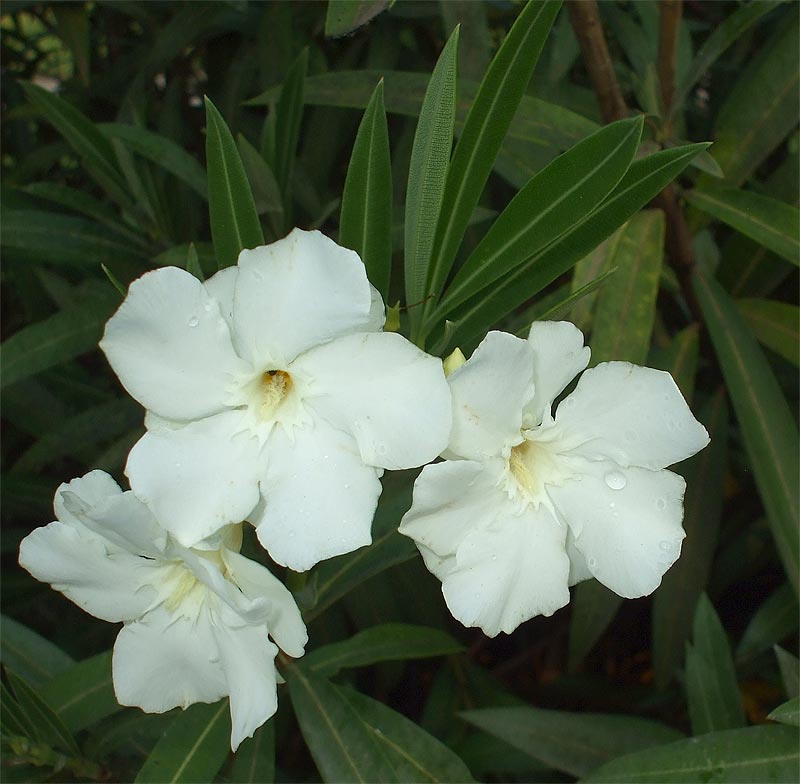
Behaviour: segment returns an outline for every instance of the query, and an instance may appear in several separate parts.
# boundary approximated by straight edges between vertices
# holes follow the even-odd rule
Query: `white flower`
[[[59,486],[54,503],[57,521],[33,531],[21,542],[19,563],[38,579],[49,583],[91,615],[110,622],[125,622],[113,650],[113,684],[119,703],[158,713],[197,702],[213,702],[229,694],[232,724],[231,745],[234,750],[273,714],[277,707],[275,657],[279,650],[268,635],[291,657],[301,657],[308,637],[293,596],[266,568],[240,555],[241,526],[231,526],[220,533],[215,548],[190,550],[174,542],[149,511],[130,491],[123,492],[109,475],[99,470]]]
[[[550,615],[569,601],[568,585],[593,576],[620,596],[632,598],[652,593],[681,551],[684,479],[664,468],[699,451],[710,441],[704,428],[695,420],[669,373],[620,362],[603,363],[583,374],[575,390],[552,412],[553,402],[576,375],[586,368],[591,354],[579,330],[567,322],[534,323],[527,341],[502,332],[490,332],[468,361],[448,376],[453,398],[453,427],[446,462],[425,466],[415,485],[412,507],[404,517],[399,530],[415,540],[428,568],[442,581],[444,597],[452,614],[466,626],[479,626],[490,636],[514,630],[520,623],[538,614]]]
[[[415,467],[435,458],[446,445],[450,427],[450,399],[440,360],[426,355],[398,334],[382,332],[385,308],[378,292],[369,285],[360,257],[318,233],[294,230],[287,238],[268,246],[242,251],[237,267],[225,269],[203,283],[179,268],[164,268],[146,274],[131,285],[127,298],[107,325],[101,346],[127,391],[148,409],[147,432],[130,452],[126,469],[132,488],[183,545],[192,546],[226,524],[247,518],[257,526],[258,539],[276,562],[302,572],[321,560],[369,544],[372,518],[379,494],[382,470]]]

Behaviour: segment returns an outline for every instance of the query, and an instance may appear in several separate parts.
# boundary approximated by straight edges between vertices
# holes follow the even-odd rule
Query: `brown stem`
[[[664,116],[668,117],[674,94],[676,66],[678,35],[682,11],[682,0],[661,0],[659,22],[658,72],[661,88],[664,112]]]
[[[575,33],[600,106],[601,114],[605,122],[612,122],[628,116],[628,111],[616,78],[603,31],[596,0],[568,0],[567,6]]]

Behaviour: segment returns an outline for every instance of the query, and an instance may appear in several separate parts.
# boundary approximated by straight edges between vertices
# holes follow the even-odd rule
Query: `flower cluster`
[[[301,657],[308,635],[290,592],[266,568],[240,554],[243,520],[253,525],[258,540],[275,562],[298,571],[368,544],[384,470],[414,468],[444,456],[446,460],[424,467],[399,530],[414,539],[429,569],[442,581],[445,600],[456,619],[493,635],[568,603],[568,585],[593,576],[624,597],[652,592],[680,553],[684,481],[664,468],[700,450],[709,441],[668,374],[623,363],[606,363],[585,372],[574,391],[553,410],[555,400],[590,361],[581,333],[569,323],[536,323],[526,341],[495,331],[446,379],[442,363],[384,327],[384,302],[368,281],[359,256],[317,233],[296,230],[278,243],[242,252],[236,265],[203,282],[179,268],[160,268],[139,278],[106,328],[101,347],[126,390],[145,408],[146,433],[130,451],[125,470],[132,490],[123,492],[106,473],[95,471],[60,487],[55,498],[56,521],[31,533],[21,543],[20,564],[99,619],[125,623],[114,646],[113,679],[119,703],[157,712],[230,696],[233,750],[276,711],[277,651]]]

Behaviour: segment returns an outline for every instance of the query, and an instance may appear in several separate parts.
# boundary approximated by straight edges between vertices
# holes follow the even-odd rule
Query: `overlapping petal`
[[[229,329],[217,302],[194,276],[180,269],[169,267],[149,272],[131,284],[127,297],[107,325],[100,345],[114,370],[129,393],[148,409],[168,419],[188,421],[222,411],[226,406],[230,386],[241,376],[252,371],[234,352]]]
[[[305,375],[313,379],[313,395],[307,402],[320,416],[336,427],[352,434],[358,443],[362,460],[366,464],[392,470],[414,467],[434,459],[447,445],[451,422],[450,396],[439,359],[426,354],[396,333],[376,332],[351,335],[313,349],[297,359],[294,365]]]

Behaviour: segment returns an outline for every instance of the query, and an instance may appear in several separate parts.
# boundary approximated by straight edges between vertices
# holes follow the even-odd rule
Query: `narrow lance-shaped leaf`
[[[736,300],[736,305],[755,335],[762,344],[795,365],[800,364],[800,309],[795,305],[773,300],[746,298]]]
[[[228,780],[235,784],[268,784],[275,780],[275,720],[270,720],[256,730],[252,738],[245,739],[239,747],[234,757],[233,763]]]
[[[531,180],[514,198],[498,218],[456,275],[434,317],[441,317],[527,260],[582,220],[603,201],[620,181],[633,160],[642,131],[643,117],[620,121],[605,127],[557,158]]]
[[[225,122],[211,101],[206,96],[207,127],[206,150],[208,173],[209,207],[212,236],[219,269],[236,264],[240,251],[246,248],[253,248],[263,244],[263,235],[246,175],[234,141]]]
[[[800,727],[800,698],[795,697],[774,709],[767,717],[774,721],[793,726]]]
[[[748,623],[739,642],[736,653],[737,660],[746,661],[769,649],[773,645],[790,637],[797,631],[800,617],[797,594],[789,583],[785,583],[770,594],[760,605]]]
[[[383,11],[392,5],[395,0],[328,0],[328,5],[325,22],[325,36],[334,38],[346,35],[366,24]]]
[[[359,127],[349,165],[342,198],[339,243],[359,253],[365,265],[368,278],[386,301],[390,280],[392,248],[391,234],[392,200],[391,166],[387,125],[383,100],[383,81],[376,86]]]
[[[798,589],[800,565],[800,538],[798,534],[798,433],[792,414],[768,363],[754,337],[730,298],[716,281],[697,272],[693,284],[727,383],[761,498],[764,504],[778,551],[790,581]]]
[[[471,214],[477,204],[502,142],[536,65],[543,46],[561,4],[557,2],[528,2],[504,40],[481,83],[460,136],[447,175],[441,216],[437,225],[431,264],[426,281],[427,292],[438,295],[451,268]],[[431,302],[424,307],[424,314],[429,313],[435,303]]]
[[[0,619],[0,660],[6,666],[17,672],[35,686],[69,668],[73,663],[73,659],[53,643],[15,620],[3,615]]]
[[[412,337],[416,337],[417,327],[421,319],[420,304],[426,295],[426,285],[437,223],[441,207],[452,144],[456,96],[456,69],[459,28],[457,27],[448,40],[436,64],[427,89],[420,114],[412,149],[406,198],[405,217],[405,291],[412,331]]]

